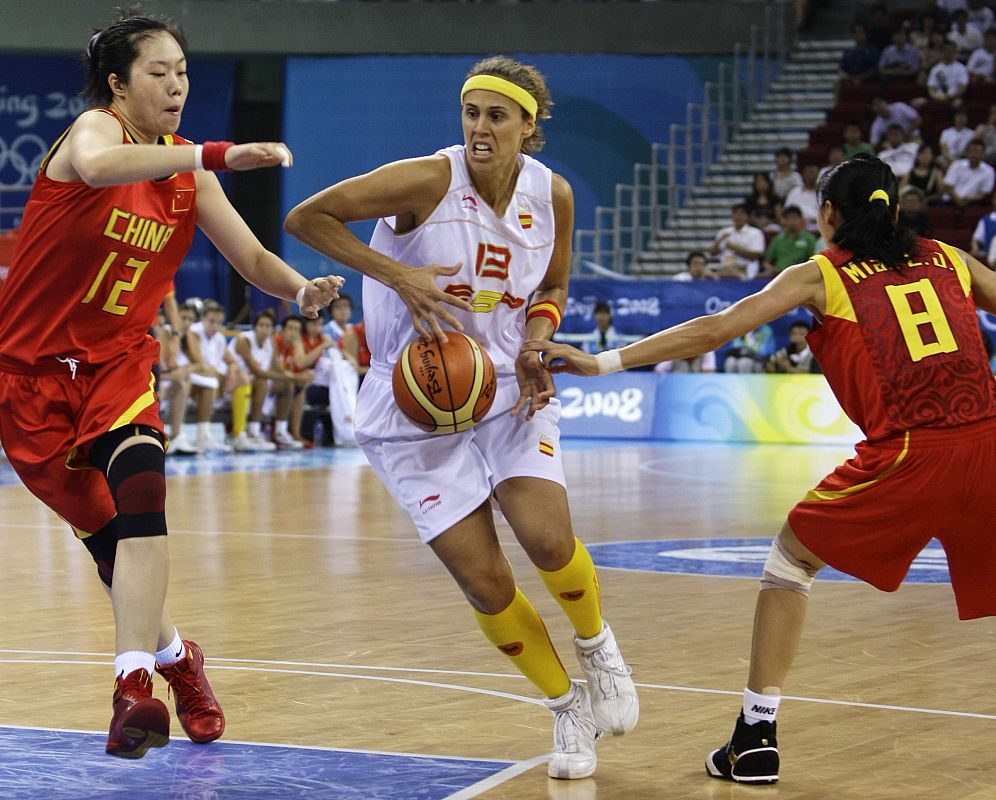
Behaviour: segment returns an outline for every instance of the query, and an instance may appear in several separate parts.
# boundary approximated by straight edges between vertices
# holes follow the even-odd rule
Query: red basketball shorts
[[[103,475],[91,467],[87,458],[89,447],[101,434],[128,424],[145,424],[162,431],[151,373],[153,358],[148,352],[141,352],[98,367],[79,364],[74,377],[69,364],[59,365],[58,373],[26,375],[0,371],[0,442],[12,466],[27,488],[46,505],[73,527],[78,535],[95,533],[115,516],[115,506]]]
[[[896,591],[915,557],[932,538],[938,538],[945,550],[960,617],[964,620],[996,614],[996,532],[993,521],[996,499],[996,420],[988,420],[951,429],[913,429],[903,437],[872,445],[864,441],[856,447],[856,455],[833,471],[789,513],[788,523],[800,541],[823,561],[884,591]]]

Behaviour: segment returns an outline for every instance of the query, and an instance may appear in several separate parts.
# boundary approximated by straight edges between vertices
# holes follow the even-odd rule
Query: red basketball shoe
[[[113,699],[114,710],[105,750],[108,754],[128,758],[141,758],[149,748],[167,745],[169,738],[169,713],[164,703],[152,697],[152,678],[145,669],[138,669],[123,677],[116,677]]]
[[[205,744],[217,739],[223,734],[225,727],[224,714],[214,695],[204,672],[204,657],[201,649],[194,641],[182,640],[187,652],[184,658],[174,665],[167,667],[156,666],[156,671],[166,679],[174,699],[177,716],[189,739],[196,743]]]

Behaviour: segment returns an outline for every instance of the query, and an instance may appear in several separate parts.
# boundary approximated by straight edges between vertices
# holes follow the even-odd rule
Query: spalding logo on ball
[[[441,343],[435,336],[428,341],[417,339],[405,347],[393,371],[392,386],[397,405],[415,425],[426,431],[443,434],[468,430],[485,417],[495,400],[496,380],[494,366],[486,350],[470,337],[455,331],[447,332],[447,342]]]

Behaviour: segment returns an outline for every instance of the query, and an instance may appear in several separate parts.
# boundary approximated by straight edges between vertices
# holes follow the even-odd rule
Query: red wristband
[[[226,171],[230,170],[225,161],[225,152],[235,144],[229,141],[205,141],[202,145],[202,162],[204,170],[215,171]]]

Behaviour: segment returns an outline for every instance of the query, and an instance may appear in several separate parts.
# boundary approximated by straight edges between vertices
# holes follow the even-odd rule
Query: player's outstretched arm
[[[396,220],[396,229],[411,230],[425,219],[446,192],[450,178],[448,160],[444,157],[433,156],[396,162],[380,167],[372,172],[345,180],[318,193],[292,209],[285,221],[285,231],[318,252],[394,289],[408,308],[416,331],[427,339],[432,333],[445,339],[443,323],[461,331],[463,327],[447,308],[447,304],[468,311],[472,310],[468,302],[445,292],[436,285],[436,278],[456,275],[462,265],[404,265],[377,252],[359,240],[348,228],[346,223],[393,216]]]
[[[198,199],[198,225],[222,254],[245,279],[265,292],[278,298],[297,302],[304,316],[316,318],[319,310],[336,298],[343,283],[343,277],[331,275],[308,281],[295,270],[262,245],[230,203],[215,176],[210,173],[197,173]]]
[[[580,375],[594,375],[672,360],[693,357],[716,349],[725,343],[783,315],[802,305],[821,317],[825,309],[825,292],[821,273],[814,260],[785,269],[762,290],[741,300],[717,314],[699,317],[672,327],[615,351],[609,351],[596,357],[565,344],[539,341],[526,341],[522,350],[542,352],[544,361],[552,373],[565,372]]]
[[[226,150],[217,142],[214,151],[222,160],[217,164],[205,158],[201,149],[201,165],[197,162],[198,145],[163,146],[156,144],[121,144],[121,125],[112,115],[96,111],[81,115],[73,125],[65,142],[69,155],[68,162],[53,159],[54,179],[65,181],[80,180],[94,187],[117,185],[158,178],[175,173],[214,168],[244,170],[292,164],[293,157],[288,147],[282,143],[249,143],[229,146]]]

